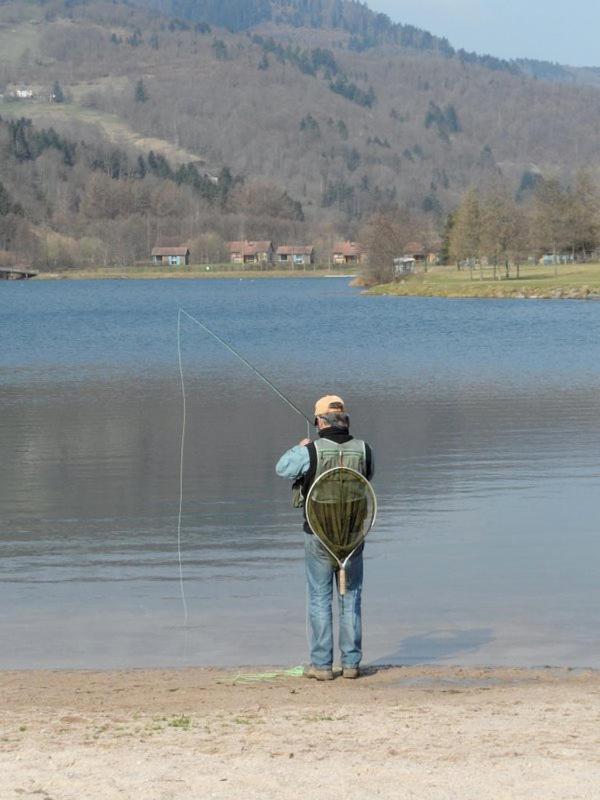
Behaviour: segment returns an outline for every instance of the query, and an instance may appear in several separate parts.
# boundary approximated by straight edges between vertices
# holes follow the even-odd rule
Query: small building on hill
[[[32,87],[23,85],[8,87],[7,92],[8,97],[14,100],[28,100],[34,98],[34,91]]]
[[[427,247],[418,241],[408,242],[404,255],[405,258],[412,258],[417,266],[424,263],[429,264],[436,264],[438,261],[438,254],[441,246],[441,242],[438,242],[431,244]]]
[[[256,241],[252,240],[244,240],[242,241],[234,241],[228,242],[231,263],[240,264],[260,264],[265,265],[273,263],[274,255],[273,242],[265,240]]]
[[[157,264],[171,266],[176,266],[189,265],[190,261],[190,252],[189,247],[185,246],[157,246],[153,248],[151,255],[151,260],[153,264]]]
[[[337,242],[332,249],[332,262],[336,265],[355,265],[363,262],[364,254],[361,244],[353,241]]]
[[[394,273],[395,278],[401,278],[414,273],[415,271],[415,259],[411,256],[405,256],[401,257],[397,257],[393,259]]]
[[[427,256],[424,246],[418,241],[414,241],[407,244],[405,250],[404,257],[412,259],[415,263],[419,263],[425,261]]]
[[[277,248],[276,255],[276,263],[281,266],[293,266],[291,267],[313,265],[315,262],[315,251],[312,245],[295,246],[295,245],[282,245]]]

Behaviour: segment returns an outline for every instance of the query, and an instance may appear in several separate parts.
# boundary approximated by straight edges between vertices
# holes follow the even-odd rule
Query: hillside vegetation
[[[16,1],[0,5],[0,174],[7,212],[0,216],[0,249],[16,251],[42,265],[100,263],[128,263],[146,258],[152,245],[161,238],[195,241],[205,257],[221,260],[226,239],[253,238],[316,243],[326,250],[335,238],[358,238],[367,219],[384,209],[405,208],[420,219],[420,226],[442,232],[447,218],[468,188],[503,179],[513,192],[542,176],[569,182],[583,165],[598,173],[600,90],[583,84],[584,73],[552,65],[505,61],[457,51],[445,40],[410,26],[395,24],[359,3],[336,0],[194,0],[139,0],[138,4],[49,0],[43,3]],[[64,145],[18,149],[14,125],[27,143],[57,136]],[[17,87],[30,87],[33,98],[13,100]],[[590,69],[585,74],[592,85],[598,76]],[[547,81],[528,76],[545,72]]]

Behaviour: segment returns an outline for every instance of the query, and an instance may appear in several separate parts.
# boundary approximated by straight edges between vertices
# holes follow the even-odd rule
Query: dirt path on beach
[[[245,676],[254,670],[135,670],[124,672],[28,671],[0,672],[0,797],[4,800],[70,800],[131,798],[149,800],[261,799],[410,798],[417,800],[600,799],[600,674],[592,671],[431,668],[384,668],[354,682],[337,678],[333,683],[318,683],[297,677],[274,677],[250,682]]]

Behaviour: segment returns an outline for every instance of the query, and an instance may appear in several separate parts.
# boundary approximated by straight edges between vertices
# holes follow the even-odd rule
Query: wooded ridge
[[[525,60],[510,62],[455,50],[446,40],[372,12],[361,3],[336,0],[140,0],[136,2],[17,1],[0,4],[0,248],[53,268],[71,263],[126,263],[146,259],[153,245],[163,237],[188,241],[202,239],[204,252],[216,258],[227,239],[253,239],[330,244],[340,238],[357,239],[365,222],[378,213],[398,208],[425,215],[441,237],[447,217],[468,190],[502,180],[513,194],[541,177],[569,184],[583,166],[598,178],[600,110],[599,72]]]

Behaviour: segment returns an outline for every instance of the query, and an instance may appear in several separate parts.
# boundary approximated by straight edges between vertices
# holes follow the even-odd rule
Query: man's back
[[[305,439],[284,453],[276,465],[277,474],[294,481],[295,489],[300,489],[303,500],[293,504],[304,506],[307,498],[310,506],[313,498],[316,503],[312,530],[304,508],[305,554],[311,658],[311,663],[306,676],[326,680],[333,678],[332,582],[335,578],[340,606],[339,635],[344,677],[357,677],[361,656],[361,597],[363,573],[362,554],[364,536],[369,527],[368,518],[370,508],[372,521],[374,514],[374,495],[369,483],[374,471],[372,450],[367,443],[349,434],[349,419],[340,397],[329,395],[320,399],[315,406],[315,422],[320,436],[315,442]],[[318,486],[327,479],[332,484],[318,498],[314,497]],[[335,552],[335,537],[339,544],[347,544],[341,560]],[[351,479],[356,484],[350,492]]]

